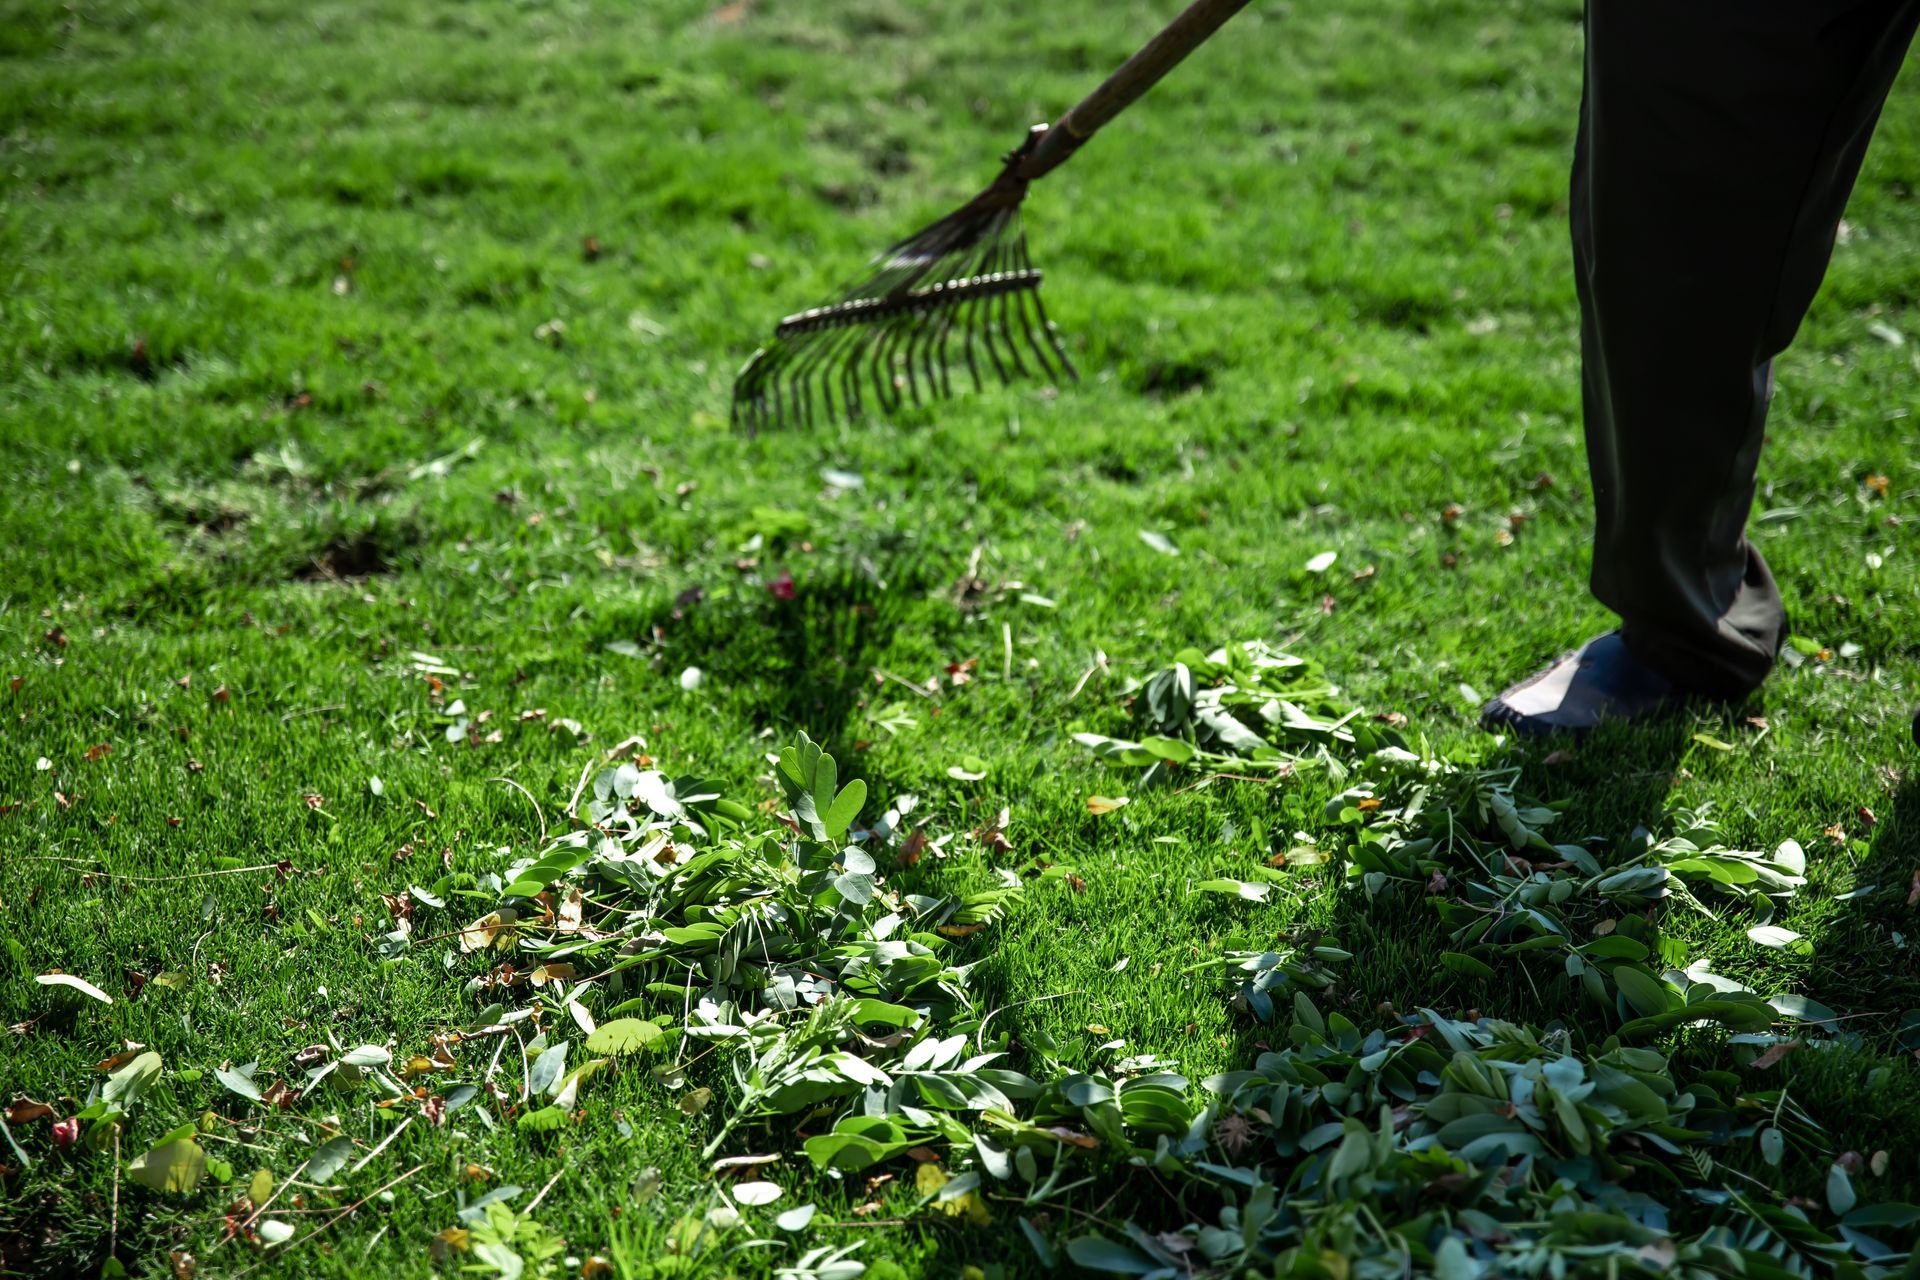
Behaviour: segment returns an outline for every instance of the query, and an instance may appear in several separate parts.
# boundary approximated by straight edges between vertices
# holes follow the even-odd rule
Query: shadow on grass
[[[845,777],[860,776],[881,796],[893,792],[860,745],[874,734],[863,715],[876,689],[874,674],[895,635],[906,628],[915,608],[940,584],[929,556],[913,551],[888,560],[859,555],[852,562],[817,566],[778,592],[748,578],[711,598],[686,596],[652,611],[634,630],[653,638],[667,669],[700,666],[708,680],[728,689],[783,741],[803,730],[836,758]]]
[[[1848,1029],[1859,1031],[1865,1043],[1895,1051],[1920,1051],[1920,776],[1908,776],[1899,784],[1887,813],[1877,815],[1868,852],[1856,867],[1851,888],[1840,886],[1831,915],[1821,922],[1808,979],[1809,993],[1840,1013],[1859,1017]],[[1914,1024],[1903,1036],[1899,1028],[1910,1014]]]

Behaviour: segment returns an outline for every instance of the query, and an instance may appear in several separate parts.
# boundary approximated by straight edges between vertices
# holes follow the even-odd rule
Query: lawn
[[[971,1143],[986,1117],[960,1107],[869,1168],[821,1172],[807,1153],[848,1102],[741,1118],[740,1052],[693,1035],[699,984],[719,979],[696,902],[670,945],[709,947],[674,985],[576,981],[619,961],[613,950],[527,980],[543,932],[468,934],[617,763],[712,780],[739,808],[707,825],[743,841],[796,807],[775,756],[803,730],[866,787],[858,831],[911,795],[912,848],[876,837],[879,903],[940,903],[923,934],[953,988],[913,1016],[997,1045],[1033,1079],[1178,1077],[1168,1107],[1197,1106],[1203,1079],[1318,1040],[1316,1009],[1255,1020],[1211,960],[1325,940],[1353,954],[1310,999],[1368,1033],[1504,1018],[1596,1055],[1616,1033],[1671,1055],[1675,1079],[1709,1082],[1733,1115],[1666,1190],[1643,1168],[1623,1184],[1661,1195],[1683,1234],[1727,1220],[1726,1191],[1835,1230],[1834,1165],[1859,1203],[1920,1200],[1920,827],[1908,719],[1920,699],[1913,390],[1920,367],[1920,95],[1896,86],[1819,301],[1780,370],[1755,529],[1793,613],[1791,658],[1751,701],[1580,744],[1498,747],[1474,726],[1478,699],[1609,623],[1584,592],[1589,527],[1565,204],[1581,45],[1577,5],[1394,0],[1364,7],[1258,4],[1030,198],[1027,228],[1080,383],[1003,389],[885,420],[744,438],[727,425],[729,379],[778,316],[818,302],[877,249],[974,193],[1028,124],[1059,113],[1168,16],[1170,4],[474,0],[461,4],[0,0],[0,636],[1,1094],[0,1275],[497,1275],[474,1201],[501,1188],[525,1267],[628,1277],[770,1273],[854,1244],[870,1275],[1037,1274],[1074,1241],[1217,1222],[1248,1184],[1154,1163],[1152,1127]],[[1661,904],[1581,898],[1580,930],[1659,931],[1653,973],[1703,962],[1781,1010],[1761,1025],[1630,1026],[1684,987],[1591,1000],[1564,961],[1452,937],[1473,891],[1422,864],[1380,886],[1343,871],[1376,815],[1359,746],[1303,729],[1293,770],[1199,757],[1149,777],[1073,736],[1148,737],[1146,682],[1183,652],[1254,640],[1310,660],[1339,691],[1305,700],[1463,769],[1517,766],[1519,790],[1559,808],[1552,837],[1613,850],[1711,818],[1731,850],[1805,849],[1806,875],[1755,941],[1765,908],[1699,883]],[[1045,1195],[1018,1176],[938,1201],[935,1184],[1037,1144],[1076,1163]],[[609,1059],[557,1105],[533,1085],[559,1044]],[[1281,1189],[1327,1162],[1281,1143],[1257,1163]],[[544,908],[585,883],[590,911],[638,901],[561,867]],[[635,1052],[588,1043],[621,1007],[655,1042]],[[55,1127],[105,1091],[124,1109],[58,1146]],[[1776,1167],[1756,1115],[1806,1113]],[[1345,1275],[1339,1248],[1290,1256],[1289,1275]],[[206,1156],[158,1191],[165,1139]],[[1487,1239],[1415,1266],[1493,1265]]]

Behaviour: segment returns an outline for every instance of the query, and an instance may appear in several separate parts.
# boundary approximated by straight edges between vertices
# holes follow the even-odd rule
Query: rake
[[[834,301],[781,319],[770,343],[754,352],[737,376],[733,388],[732,421],[752,434],[764,427],[889,413],[953,395],[956,380],[980,390],[988,374],[1008,385],[1015,377],[1078,378],[1039,297],[1042,274],[1031,261],[1018,215],[1030,183],[1052,171],[1209,37],[1250,0],[1196,0],[1096,89],[1052,125],[1034,125],[989,186],[963,206],[880,253],[863,277],[843,287]]]

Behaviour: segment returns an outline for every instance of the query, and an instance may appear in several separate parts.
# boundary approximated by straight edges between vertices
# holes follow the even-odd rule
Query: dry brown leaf
[[[556,914],[558,932],[576,932],[582,927],[583,903],[584,895],[580,888],[572,887],[558,907]]]
[[[541,987],[558,980],[571,980],[577,975],[577,969],[571,962],[541,963],[532,969],[531,980],[533,986]]]
[[[461,931],[459,941],[460,948],[463,953],[470,953],[497,946],[503,949],[510,944],[513,937],[512,926],[518,915],[513,908],[502,908],[478,919]]]

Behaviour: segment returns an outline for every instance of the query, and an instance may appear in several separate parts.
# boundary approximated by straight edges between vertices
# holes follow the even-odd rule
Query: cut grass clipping
[[[623,1218],[604,1257],[571,1260],[585,1275],[731,1267],[763,1249],[791,1256],[781,1275],[846,1279],[861,1273],[857,1243],[813,1244],[815,1205],[792,1203],[744,1146],[796,1144],[825,1177],[910,1167],[922,1211],[1017,1226],[1041,1262],[1137,1276],[1579,1275],[1910,1276],[1920,1206],[1860,1202],[1860,1156],[1831,1152],[1820,1124],[1783,1089],[1752,1090],[1733,1067],[1767,1067],[1788,1052],[1850,1052],[1836,1013],[1801,997],[1748,991],[1660,931],[1664,909],[1749,914],[1754,942],[1792,949],[1802,940],[1768,920],[1803,883],[1804,855],[1790,840],[1767,854],[1727,849],[1699,815],[1615,847],[1549,836],[1557,812],[1515,792],[1519,767],[1496,740],[1469,758],[1438,759],[1389,722],[1343,706],[1313,665],[1255,642],[1183,655],[1132,694],[1139,740],[1080,734],[1083,743],[1148,786],[1180,773],[1272,777],[1325,769],[1344,790],[1265,878],[1199,886],[1257,904],[1303,867],[1343,868],[1347,888],[1390,911],[1435,910],[1452,941],[1441,963],[1468,980],[1519,965],[1566,1017],[1545,1026],[1442,1015],[1416,998],[1356,1020],[1332,1007],[1349,954],[1330,936],[1235,946],[1197,965],[1279,1041],[1249,1066],[1194,1083],[1150,1053],[1076,1071],[1043,1033],[1014,1038],[968,980],[1011,899],[1073,871],[1040,863],[964,892],[923,853],[930,837],[896,807],[862,825],[867,790],[803,735],[772,760],[786,808],[770,817],[701,780],[622,764],[579,779],[563,836],[494,874],[453,876],[388,903],[394,926],[377,944],[393,963],[435,963],[462,974],[477,1011],[466,1026],[407,1049],[319,1044],[272,1071],[254,1064],[214,1073],[227,1099],[199,1117],[164,1114],[151,1095],[168,1072],[155,1052],[129,1053],[50,1139],[75,1159],[126,1156],[129,1180],[168,1196],[219,1183],[225,1241],[287,1250],[319,1235],[417,1168],[327,1213],[290,1211],[284,1191],[354,1178],[406,1125],[461,1122],[552,1135],[577,1124],[603,1074],[648,1071],[709,1127],[710,1203],[650,1227]],[[435,1248],[470,1271],[516,1277],[558,1275],[565,1246],[533,1217],[541,1196],[510,1185],[452,1204]],[[1152,1186],[1127,1219],[1051,1211],[1090,1179]],[[1687,1027],[1714,1033],[1688,1038],[1688,1070],[1653,1046]],[[310,1115],[304,1148],[274,1113]],[[71,999],[105,998],[70,980]]]

